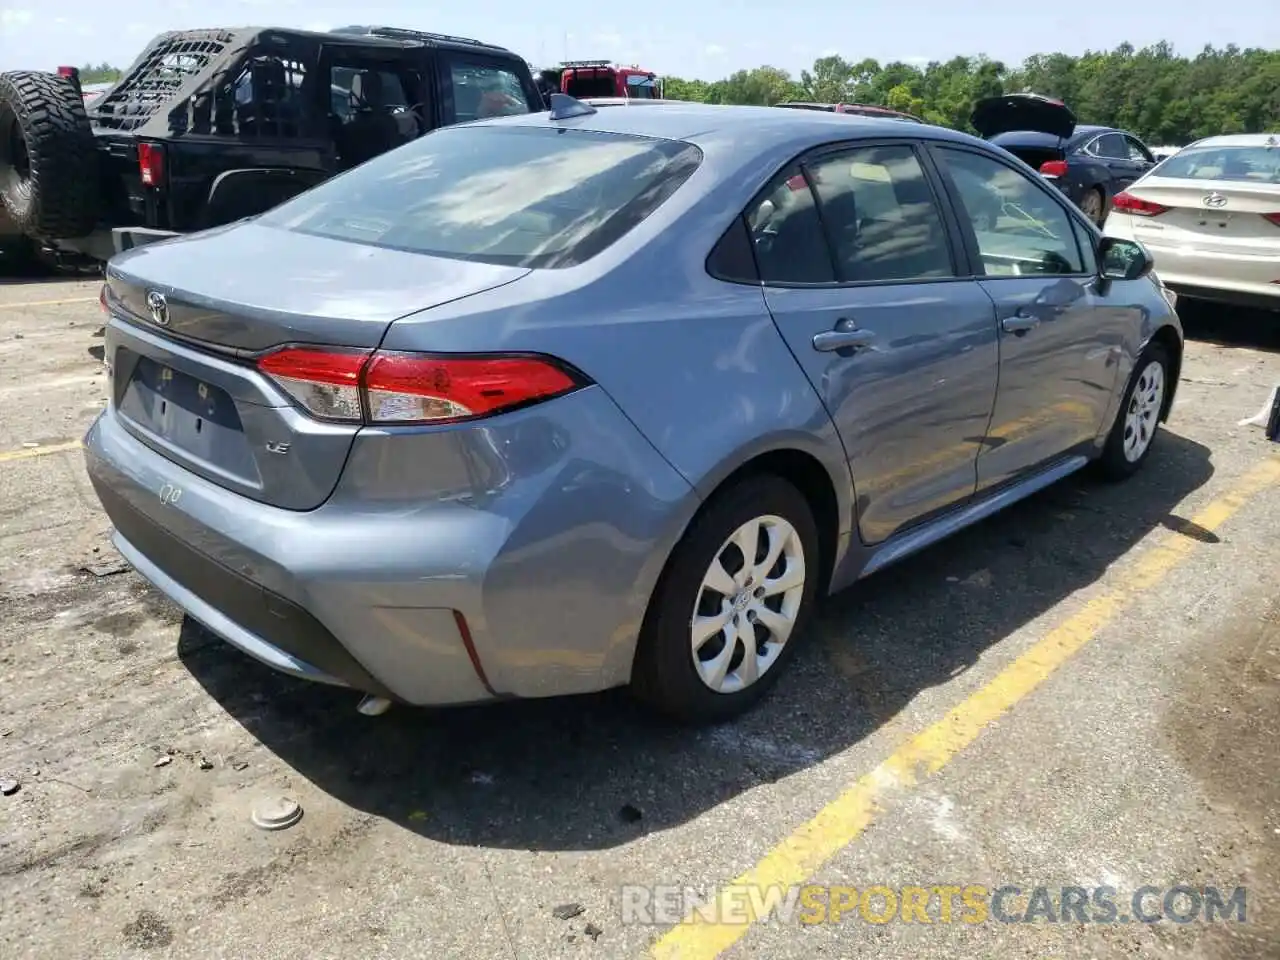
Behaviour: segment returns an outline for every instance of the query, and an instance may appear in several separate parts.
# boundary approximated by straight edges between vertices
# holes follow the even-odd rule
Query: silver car
[[[1179,323],[1140,244],[1104,238],[1064,197],[1011,155],[970,136],[926,125],[801,111],[672,103],[646,110],[596,109],[559,98],[551,111],[442,129],[335,178],[255,219],[127,252],[110,262],[103,295],[112,398],[86,437],[88,469],[123,554],[139,572],[212,632],[278,670],[372,694],[373,702],[441,705],[589,692],[626,684],[665,713],[690,721],[720,721],[748,707],[772,685],[793,653],[815,601],[1088,465],[1115,479],[1138,470],[1173,399],[1184,345]]]

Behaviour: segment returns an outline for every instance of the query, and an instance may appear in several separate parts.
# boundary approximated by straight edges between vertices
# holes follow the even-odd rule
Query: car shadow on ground
[[[1146,468],[1125,484],[1103,484],[1083,475],[1069,479],[991,519],[830,599],[820,609],[786,675],[759,708],[734,723],[697,731],[677,728],[649,716],[623,693],[437,711],[396,708],[376,719],[358,715],[352,692],[304,683],[276,674],[185,620],[179,640],[179,656],[194,677],[248,732],[319,788],[359,811],[387,818],[421,835],[450,844],[537,850],[605,850],[650,832],[675,827],[754,787],[808,768],[858,743],[902,711],[919,692],[949,681],[970,668],[985,651],[1093,582],[1154,528],[1167,528],[1167,535],[1196,535],[1186,518],[1173,515],[1174,506],[1210,479],[1213,471],[1208,448],[1163,430]]]
[[[1228,347],[1242,347],[1280,353],[1280,311],[1266,311],[1211,303],[1183,298],[1178,301],[1177,309],[1187,339]]]

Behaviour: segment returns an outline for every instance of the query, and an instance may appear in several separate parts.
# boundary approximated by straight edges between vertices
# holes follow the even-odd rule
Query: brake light
[[[1280,227],[1280,212],[1276,213],[1263,214],[1264,219]]]
[[[73,66],[59,66],[57,69],[57,75],[74,81],[79,78],[79,69]]]
[[[1112,203],[1113,210],[1137,216],[1152,217],[1162,214],[1168,211],[1170,207],[1136,197],[1126,192],[1121,192],[1114,197]]]
[[[443,358],[410,354],[378,353],[371,360],[364,371],[364,383],[371,422],[379,423],[408,422],[434,422],[489,415],[498,411],[569,392],[579,385],[576,379],[559,366],[538,358],[516,357]]]
[[[1044,176],[1056,178],[1066,176],[1068,168],[1066,161],[1047,161],[1039,166],[1039,173]]]
[[[165,156],[164,149],[161,145],[150,143],[140,142],[137,147],[139,172],[142,184],[146,186],[159,186],[163,184],[165,175]]]
[[[584,380],[549,358],[504,355],[448,356],[382,351],[376,352],[288,346],[261,357],[257,366],[310,413],[320,419],[377,424],[443,423],[482,417],[560,396],[587,384]]]

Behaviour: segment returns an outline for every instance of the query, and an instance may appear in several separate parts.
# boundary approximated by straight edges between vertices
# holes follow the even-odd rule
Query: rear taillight
[[[258,367],[307,410],[321,419],[355,421],[363,420],[360,388],[360,375],[370,355],[370,351],[342,351],[287,347],[266,355],[259,360]]]
[[[314,416],[328,420],[382,424],[443,423],[482,417],[556,397],[585,385],[587,381],[549,358],[501,355],[481,356],[448,356],[382,351],[378,352],[299,347],[286,347],[263,356],[257,366]]]
[[[364,385],[371,423],[434,422],[482,416],[568,392],[581,385],[577,379],[559,366],[540,358],[495,356],[489,357],[448,358],[399,353],[378,353],[373,356],[364,371]]]
[[[1114,197],[1112,203],[1112,209],[1120,212],[1137,216],[1154,217],[1166,212],[1171,208],[1161,204],[1141,199],[1126,192],[1121,192]]]
[[[164,148],[158,144],[140,142],[137,147],[138,163],[141,183],[146,186],[159,186],[163,184],[165,176],[165,155]]]
[[[1043,176],[1055,178],[1063,177],[1067,174],[1068,166],[1065,161],[1048,161],[1041,164],[1039,168],[1039,173]]]
[[[1265,219],[1274,224],[1280,227],[1280,213],[1270,213],[1262,215]]]

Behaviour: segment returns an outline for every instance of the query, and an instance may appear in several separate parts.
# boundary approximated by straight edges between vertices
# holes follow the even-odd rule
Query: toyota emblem
[[[169,322],[169,312],[166,297],[158,291],[149,291],[146,296],[146,304],[152,320],[159,326],[167,326]]]
[[[1202,201],[1205,207],[1216,209],[1227,206],[1228,201],[1227,197],[1221,194],[1215,192],[1204,197]]]

